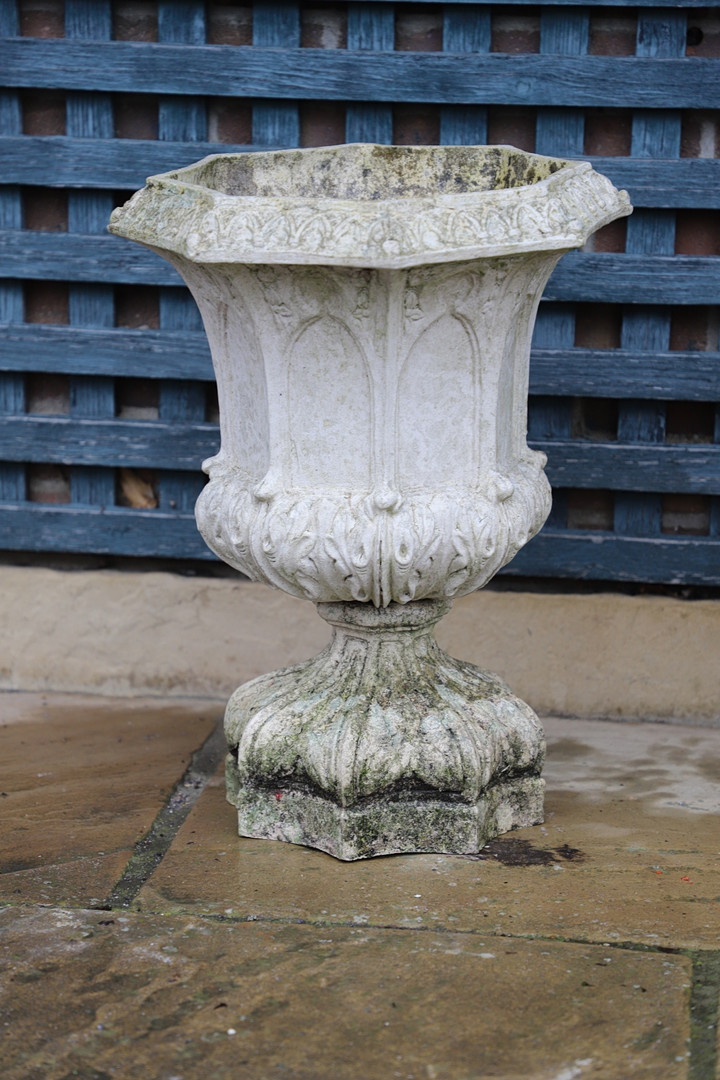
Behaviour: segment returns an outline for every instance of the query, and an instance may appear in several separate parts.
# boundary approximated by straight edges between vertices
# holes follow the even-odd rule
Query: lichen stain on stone
[[[387,198],[469,193],[530,186],[552,175],[564,166],[564,161],[527,154],[512,147],[406,147],[355,144],[346,146],[320,148],[309,154],[301,149],[258,154],[218,155],[188,168],[168,174],[168,178],[216,190],[222,194],[239,197],[283,197],[291,193],[299,197],[355,199],[373,201]]]

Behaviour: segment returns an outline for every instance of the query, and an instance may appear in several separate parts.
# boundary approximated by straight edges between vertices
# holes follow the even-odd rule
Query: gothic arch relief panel
[[[265,365],[254,319],[230,281],[219,271],[205,271],[204,277],[198,274],[197,279],[189,282],[201,313],[213,356],[221,418],[222,456],[233,461],[252,480],[260,480],[268,468],[270,458],[268,396]],[[212,287],[208,288],[207,277]]]
[[[298,335],[291,349],[289,366],[287,419],[291,484],[298,487],[326,486],[349,490],[370,487],[370,448],[372,417],[372,391],[364,357],[358,344],[344,323],[325,314],[310,322]]]
[[[479,363],[476,346],[470,330],[460,317],[446,314],[439,317],[419,335],[410,350],[400,376],[397,407],[398,471],[400,484],[430,486],[452,484],[474,484],[479,470]]]

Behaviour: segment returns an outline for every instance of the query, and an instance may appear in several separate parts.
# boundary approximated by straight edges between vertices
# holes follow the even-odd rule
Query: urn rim
[[[358,143],[331,147],[210,155],[189,166],[149,178],[146,187],[112,215],[109,231],[145,244],[172,259],[174,255],[200,264],[309,264],[388,269],[538,251],[564,251],[580,246],[598,227],[631,212],[629,197],[585,162],[534,154],[509,146],[400,147]]]

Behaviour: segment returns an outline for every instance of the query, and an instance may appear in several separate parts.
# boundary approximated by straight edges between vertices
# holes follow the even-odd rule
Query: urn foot
[[[434,626],[451,605],[444,601],[428,600],[376,609],[361,603],[323,603],[317,609],[333,627],[333,640],[325,651],[310,661],[261,677],[238,688],[227,706],[225,726],[230,752],[227,761],[227,799],[238,808],[239,835],[282,840],[318,848],[344,860],[404,852],[474,853],[498,833],[543,821],[543,731],[537,716],[496,676],[448,656],[434,641]]]

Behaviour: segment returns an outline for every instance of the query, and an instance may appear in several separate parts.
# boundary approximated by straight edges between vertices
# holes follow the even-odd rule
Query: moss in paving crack
[[[690,1005],[691,1033],[690,1060],[688,1080],[716,1080],[718,1051],[717,1046],[718,1015],[720,1008],[720,952],[692,952],[693,974]]]
[[[181,825],[225,754],[226,748],[222,725],[218,725],[200,748],[193,755],[190,765],[146,834],[138,843],[121,877],[112,890],[108,902],[109,907],[128,907],[164,857]]]

